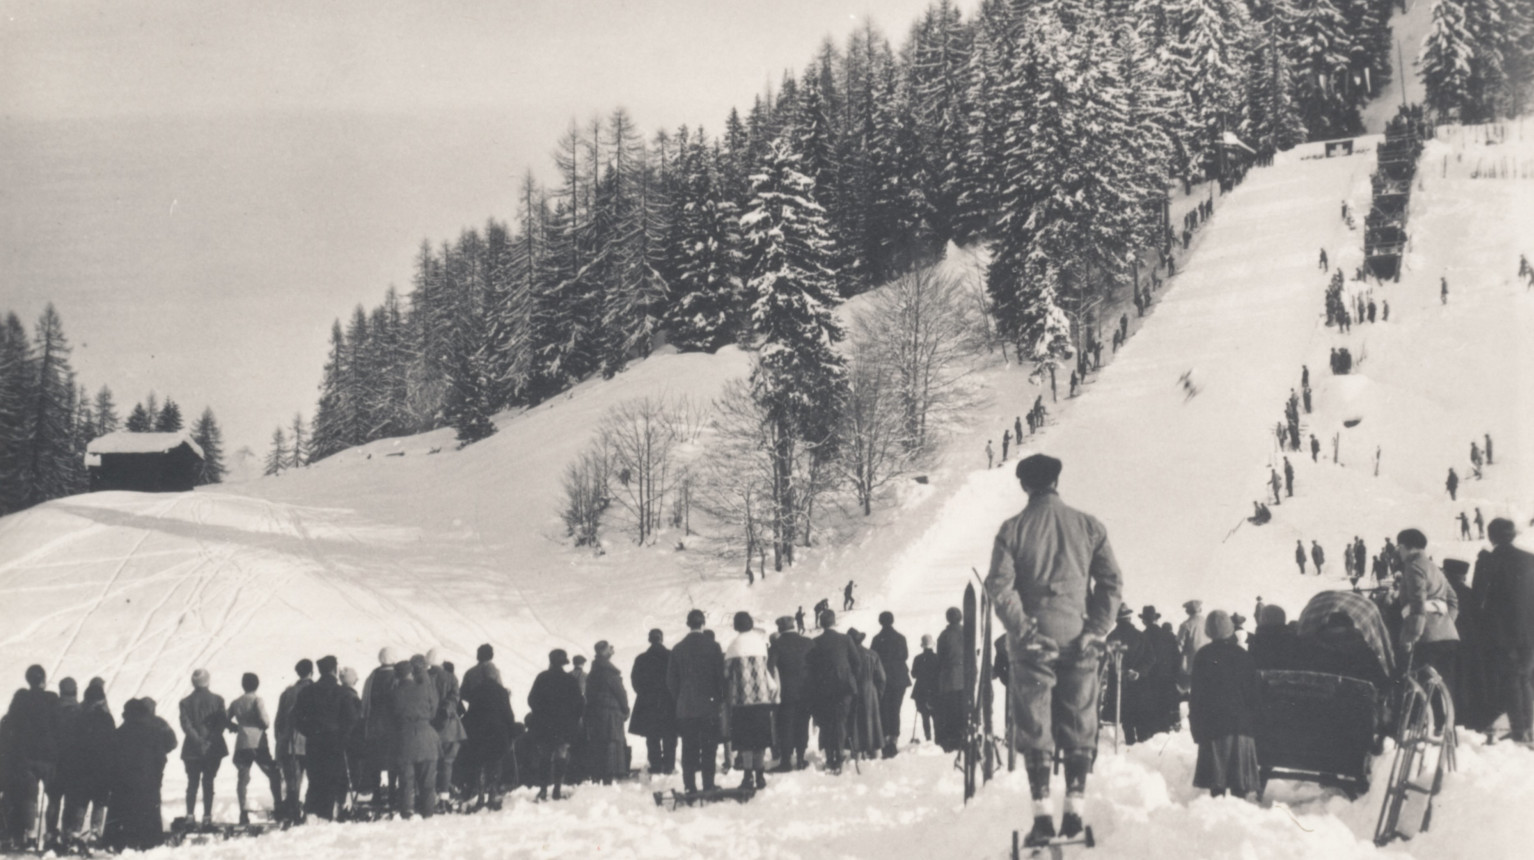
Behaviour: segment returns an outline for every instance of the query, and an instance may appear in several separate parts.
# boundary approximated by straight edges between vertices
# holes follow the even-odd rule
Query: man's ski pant
[[[777,755],[780,760],[787,760],[792,756],[797,756],[802,759],[808,746],[810,715],[808,703],[802,699],[791,699],[780,703],[777,715]]]
[[[892,684],[886,684],[880,702],[880,713],[882,728],[886,739],[893,738],[896,746],[901,736],[901,711],[907,687],[901,686],[896,686]]]
[[[1023,649],[1020,641],[1008,635],[1009,654],[1024,656],[1012,658],[1009,689],[1012,704],[1014,744],[1019,751],[1060,749],[1064,750],[1095,749],[1097,736],[1098,659],[1073,648],[1050,660],[1038,660]]]
[[[701,771],[703,789],[714,788],[717,751],[720,740],[717,720],[711,717],[697,718],[678,718],[682,758],[684,786],[690,792],[698,787],[695,782],[696,776]]]

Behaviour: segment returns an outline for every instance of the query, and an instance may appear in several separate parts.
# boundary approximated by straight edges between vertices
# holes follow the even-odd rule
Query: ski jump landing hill
[[[232,697],[240,671],[258,671],[269,705],[289,681],[294,660],[329,653],[365,671],[384,643],[415,652],[436,644],[464,667],[480,641],[494,642],[520,717],[530,681],[547,649],[613,640],[625,671],[655,625],[677,638],[686,609],[701,605],[727,639],[727,613],[744,607],[766,620],[858,584],[859,604],[846,623],[872,631],[878,610],[892,608],[909,640],[940,630],[943,609],[957,603],[971,566],[984,570],[996,525],[1024,502],[1007,468],[985,470],[983,448],[1038,396],[1024,369],[992,365],[973,377],[985,400],[950,437],[923,485],[909,484],[845,545],[807,552],[798,566],[747,589],[743,578],[696,550],[629,546],[612,534],[603,557],[567,547],[556,515],[560,475],[608,407],[631,397],[672,392],[706,400],[749,365],[733,348],[714,356],[662,355],[526,413],[500,416],[497,436],[455,452],[449,431],[374,443],[278,478],[165,497],[110,492],[64,499],[0,520],[0,679],[17,684],[29,662],[81,679],[104,676],[114,710],[129,696],[152,695],[171,719],[192,667],[211,667],[215,690]],[[1365,213],[1373,146],[1333,160],[1301,146],[1224,196],[1152,312],[1078,399],[1051,404],[1051,424],[1026,447],[1063,458],[1062,496],[1105,521],[1123,570],[1130,605],[1156,604],[1171,621],[1186,598],[1249,615],[1258,595],[1295,613],[1315,590],[1342,587],[1340,547],[1357,534],[1376,552],[1383,536],[1410,525],[1425,529],[1435,556],[1472,559],[1482,543],[1454,539],[1460,509],[1528,522],[1534,486],[1533,296],[1516,277],[1518,253],[1534,254],[1534,123],[1502,129],[1443,129],[1424,154],[1401,282],[1347,284],[1390,304],[1390,319],[1341,334],[1324,326],[1321,249],[1348,274],[1361,262],[1362,235],[1341,221],[1340,203]],[[671,784],[583,786],[568,803],[532,805],[519,793],[501,814],[309,829],[182,852],[316,857],[416,853],[534,857],[1004,857],[1008,834],[1029,818],[1025,777],[1006,773],[965,809],[951,760],[927,746],[835,779],[812,771],[779,777],[749,805],[657,811],[648,792]],[[1088,795],[1099,857],[1514,857],[1534,834],[1534,752],[1466,737],[1428,834],[1381,851],[1370,843],[1380,789],[1354,803],[1316,786],[1275,784],[1263,805],[1205,797],[1190,787],[1196,749],[1185,732],[1100,756]],[[1303,428],[1323,441],[1322,462],[1291,452],[1297,490],[1262,528],[1243,523],[1279,456],[1271,429],[1308,364],[1316,403]],[[1468,476],[1468,443],[1491,433],[1497,461],[1451,503],[1441,484],[1449,466]],[[1333,560],[1324,576],[1299,577],[1291,558],[1295,539],[1318,540]],[[1329,349],[1345,344],[1359,361],[1352,376],[1329,375]],[[178,814],[182,773],[168,769],[166,814]],[[220,807],[231,817],[233,774],[219,776]],[[1190,371],[1199,394],[1187,399],[1177,380]],[[1439,277],[1450,281],[1449,303],[1439,302]]]

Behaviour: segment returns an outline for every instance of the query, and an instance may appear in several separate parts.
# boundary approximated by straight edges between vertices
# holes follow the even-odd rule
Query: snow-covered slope
[[[1390,19],[1391,35],[1397,49],[1392,55],[1394,62],[1392,78],[1362,111],[1363,126],[1369,133],[1383,133],[1386,124],[1396,113],[1403,100],[1413,104],[1423,104],[1424,86],[1418,71],[1418,63],[1423,43],[1431,27],[1431,12],[1434,0],[1404,0],[1405,11],[1396,11]]]
[[[849,545],[809,552],[797,567],[747,588],[743,578],[693,548],[632,547],[611,535],[604,557],[565,547],[556,513],[559,476],[608,407],[629,397],[668,392],[706,399],[748,368],[745,355],[728,349],[715,356],[661,355],[525,414],[501,416],[497,436],[456,452],[449,431],[375,443],[296,473],[188,495],[95,494],[62,500],[0,520],[0,678],[17,680],[30,661],[75,677],[104,676],[113,706],[147,693],[169,710],[194,666],[212,667],[215,690],[230,694],[240,671],[260,672],[270,703],[298,657],[332,653],[363,669],[384,643],[414,651],[438,644],[463,666],[479,641],[495,642],[520,715],[529,683],[546,650],[612,639],[625,669],[652,625],[678,635],[686,608],[702,605],[719,628],[725,612],[744,607],[767,619],[832,595],[854,578],[861,600],[848,623],[869,629],[878,610],[891,607],[908,638],[935,631],[975,566],[984,568],[994,527],[1023,503],[1005,469],[984,470],[984,446],[1038,395],[1020,368],[995,365],[972,378],[982,398],[927,472],[927,484],[909,483],[861,529],[848,517]],[[1534,160],[1534,128],[1516,127],[1496,146],[1479,131],[1445,130],[1424,157],[1407,271],[1399,284],[1355,285],[1391,302],[1391,319],[1340,335],[1320,324],[1326,275],[1315,267],[1320,247],[1349,273],[1360,261],[1361,237],[1339,219],[1339,203],[1364,211],[1373,152],[1327,161],[1312,146],[1297,149],[1226,196],[1131,341],[1077,399],[1051,405],[1051,425],[1028,446],[1063,457],[1063,497],[1105,520],[1126,575],[1126,598],[1170,610],[1188,597],[1247,613],[1258,594],[1295,612],[1312,591],[1341,584],[1340,569],[1301,579],[1291,563],[1294,539],[1318,539],[1331,555],[1356,533],[1375,551],[1382,536],[1412,524],[1428,531],[1434,555],[1472,558],[1477,545],[1452,541],[1450,515],[1470,506],[1527,521],[1534,459],[1533,359],[1522,345],[1534,331],[1534,298],[1513,277],[1534,221],[1528,180],[1470,178],[1493,159]],[[669,813],[654,807],[644,786],[582,787],[572,803],[536,806],[519,795],[501,815],[311,829],[197,850],[228,855],[322,856],[419,852],[528,857],[901,857],[1004,856],[1008,830],[1027,818],[1023,774],[1002,777],[965,810],[949,759],[926,750],[834,779],[811,771],[780,778],[751,805]],[[1190,786],[1194,750],[1185,733],[1102,756],[1090,788],[1101,857],[1368,857],[1379,792],[1353,803],[1313,786],[1277,786],[1262,806],[1200,797]],[[1512,856],[1534,827],[1516,813],[1534,800],[1534,753],[1466,742],[1428,834],[1382,853],[1423,857]],[[1261,529],[1243,523],[1275,459],[1272,429],[1305,363],[1317,397],[1305,428],[1327,442],[1339,432],[1340,464],[1295,457],[1296,492]],[[1448,465],[1464,468],[1471,438],[1494,436],[1497,462],[1451,506],[1440,486]],[[1329,348],[1345,343],[1361,361],[1354,376],[1327,374]],[[1185,401],[1177,378],[1189,370],[1200,393]],[[165,795],[174,810],[181,774],[172,767]],[[1449,303],[1438,302],[1439,276],[1450,279]],[[1380,477],[1371,474],[1374,445],[1383,449]],[[223,774],[219,786],[227,804],[234,777]]]

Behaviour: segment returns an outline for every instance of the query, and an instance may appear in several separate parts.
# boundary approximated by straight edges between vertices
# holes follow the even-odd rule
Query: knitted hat
[[[568,665],[570,661],[568,657],[567,652],[563,649],[553,649],[549,654],[549,662],[551,666],[561,666]]]
[[[1214,610],[1209,613],[1206,620],[1205,631],[1211,640],[1219,640],[1228,639],[1234,636],[1235,628],[1228,613],[1222,610]]]
[[[1122,604],[1119,608],[1116,616],[1119,621],[1128,620],[1134,618],[1134,611],[1128,604]]]
[[[780,633],[793,632],[796,628],[796,622],[792,616],[783,616],[776,619],[776,625]]]

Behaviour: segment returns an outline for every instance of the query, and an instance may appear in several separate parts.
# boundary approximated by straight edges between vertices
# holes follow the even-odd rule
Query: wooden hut
[[[143,433],[122,431],[105,435],[92,440],[87,447],[86,461],[91,491],[122,490],[145,492],[172,492],[189,491],[196,486],[203,470],[204,452],[187,434],[179,432]]]

